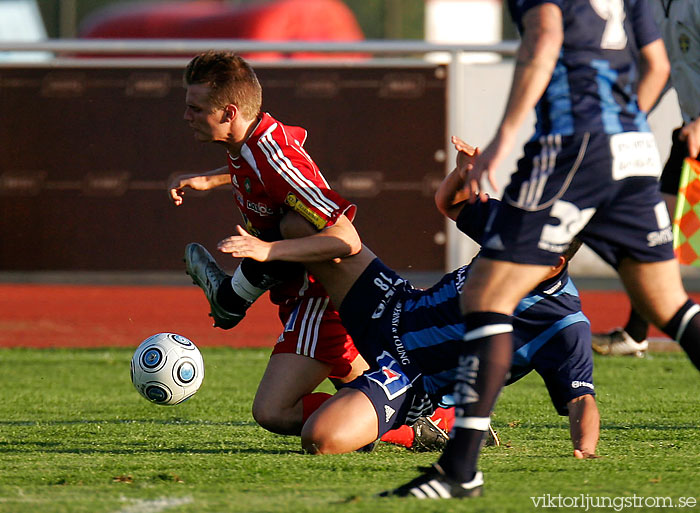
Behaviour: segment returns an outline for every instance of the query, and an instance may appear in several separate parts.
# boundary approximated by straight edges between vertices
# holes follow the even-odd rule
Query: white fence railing
[[[399,41],[386,41],[370,40],[354,42],[264,41],[209,39],[51,39],[43,41],[30,42],[24,41],[0,41],[0,52],[52,52],[58,56],[62,53],[119,54],[147,54],[176,55],[186,53],[196,53],[210,49],[219,50],[234,50],[241,53],[256,52],[275,52],[292,53],[303,52],[326,53],[359,53],[396,56],[437,52],[456,53],[488,52],[503,55],[513,55],[517,48],[517,42],[511,41],[488,45],[463,44],[465,45],[427,43],[422,41],[405,40]]]

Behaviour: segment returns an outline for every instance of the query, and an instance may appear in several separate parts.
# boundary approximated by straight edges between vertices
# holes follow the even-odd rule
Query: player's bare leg
[[[593,348],[597,353],[605,355],[629,355],[643,357],[648,349],[648,343],[647,339],[649,327],[649,321],[632,307],[628,320],[624,327],[616,328],[606,333],[594,333],[592,336]],[[673,217],[675,210],[678,196],[662,192],[662,198],[663,198],[670,216]]]
[[[498,312],[510,315],[522,298],[548,275],[552,271],[553,267],[541,265],[532,265],[493,260],[485,258],[479,258],[474,263],[468,279],[469,293],[462,295],[462,313],[481,311],[489,311]]]
[[[264,428],[275,433],[289,435],[300,435],[303,423],[303,397],[311,393],[330,375],[332,368],[329,364],[301,355],[289,353],[282,353],[272,355],[257,390],[253,405],[253,418]],[[340,381],[344,382],[349,381],[362,373],[366,367],[365,361],[358,357],[353,363],[353,368],[349,374]]]
[[[367,396],[359,390],[349,388],[345,388],[340,390],[329,400],[324,403],[305,423],[301,433],[303,449],[313,454],[340,454],[354,451],[375,441],[378,434],[378,422],[376,410]]]
[[[683,287],[679,266],[676,260],[652,263],[640,263],[626,258],[621,263],[618,270],[621,278],[635,306],[642,315],[655,325],[662,328],[688,298]]]
[[[642,263],[625,258],[621,263],[618,270],[634,306],[642,315],[681,345],[696,368],[700,369],[700,307],[688,298],[682,283],[679,265],[675,259],[662,262]]]
[[[306,262],[305,266],[313,276],[322,283],[335,307],[339,308],[350,289],[376,256],[371,250],[363,245],[361,251],[354,255],[340,259],[316,262]],[[281,233],[287,239],[304,237],[316,233],[310,224],[293,211],[285,215],[280,224]]]

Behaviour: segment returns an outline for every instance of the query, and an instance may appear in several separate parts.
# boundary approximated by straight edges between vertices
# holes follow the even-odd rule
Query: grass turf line
[[[695,495],[700,503],[699,373],[680,354],[656,354],[646,359],[596,358],[595,386],[603,420],[598,460],[573,460],[566,419],[557,416],[539,377],[532,375],[503,391],[493,419],[505,445],[485,448],[481,463],[486,478],[485,497],[468,501],[426,501],[373,498],[373,493],[401,484],[416,475],[416,466],[431,464],[438,454],[416,454],[382,443],[374,453],[317,457],[301,454],[298,438],[273,435],[255,425],[249,409],[270,350],[264,349],[203,348],[207,376],[201,389],[191,400],[174,407],[154,406],[140,397],[129,382],[130,349],[59,350],[0,349],[0,363],[4,376],[0,414],[0,513],[47,512],[125,513],[154,512],[355,512],[400,510],[404,512],[494,511],[505,512],[537,511],[530,498],[546,495],[609,497],[670,497],[673,501]]]

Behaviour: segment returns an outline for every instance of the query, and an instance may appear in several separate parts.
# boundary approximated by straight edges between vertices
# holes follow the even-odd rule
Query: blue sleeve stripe
[[[580,322],[590,323],[585,315],[580,311],[567,316],[555,323],[549,328],[521,347],[514,353],[512,364],[522,366],[528,365],[535,353],[557,333],[563,329],[575,323]]]
[[[516,308],[513,315],[516,316],[539,302],[547,297],[539,294],[533,294],[523,298]],[[550,295],[549,297],[555,297],[562,294],[566,294],[579,298],[579,293],[575,285],[571,279],[568,279],[566,284],[559,290],[555,293]]]
[[[577,288],[571,279],[568,279],[567,283],[566,284],[557,294],[566,293],[573,296],[578,297],[579,293]]]
[[[540,301],[544,299],[544,296],[534,294],[523,298],[517,306],[515,310],[513,315],[516,316],[536,304]]]
[[[448,282],[441,288],[429,294],[422,295],[418,300],[408,299],[404,301],[404,311],[407,312],[413,311],[419,308],[428,306],[433,307],[445,302],[459,295],[453,282]]]
[[[404,346],[407,350],[412,350],[437,345],[449,341],[461,340],[465,329],[463,323],[459,323],[448,325],[441,327],[430,327],[422,330],[406,333],[403,335],[402,339]]]

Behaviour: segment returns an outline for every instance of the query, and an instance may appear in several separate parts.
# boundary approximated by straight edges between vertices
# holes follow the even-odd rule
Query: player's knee
[[[338,436],[336,432],[323,429],[324,428],[313,423],[307,422],[302,430],[301,437],[302,448],[305,452],[316,455],[323,454],[338,454],[348,452],[345,448],[342,438]]]
[[[323,444],[320,440],[309,433],[305,433],[302,429],[301,443],[303,451],[310,454],[314,455],[325,454],[324,450],[325,448]]]
[[[281,408],[274,407],[266,403],[254,402],[252,410],[252,414],[255,421],[263,428],[274,433],[281,434],[298,434],[298,423],[289,415],[289,411]]]
[[[301,444],[304,451],[310,454],[325,454],[324,449],[326,449],[324,442],[324,438],[322,434],[322,430],[318,429],[317,424],[312,418],[311,420],[307,420],[302,429],[301,436]]]
[[[333,436],[302,436],[301,441],[303,450],[308,453],[316,455],[327,454],[341,454],[349,451],[344,449],[344,444],[340,443],[340,440],[335,440]]]
[[[270,430],[268,427],[274,420],[267,408],[257,403],[254,403],[252,409],[252,415],[255,421],[262,427],[266,429]]]

